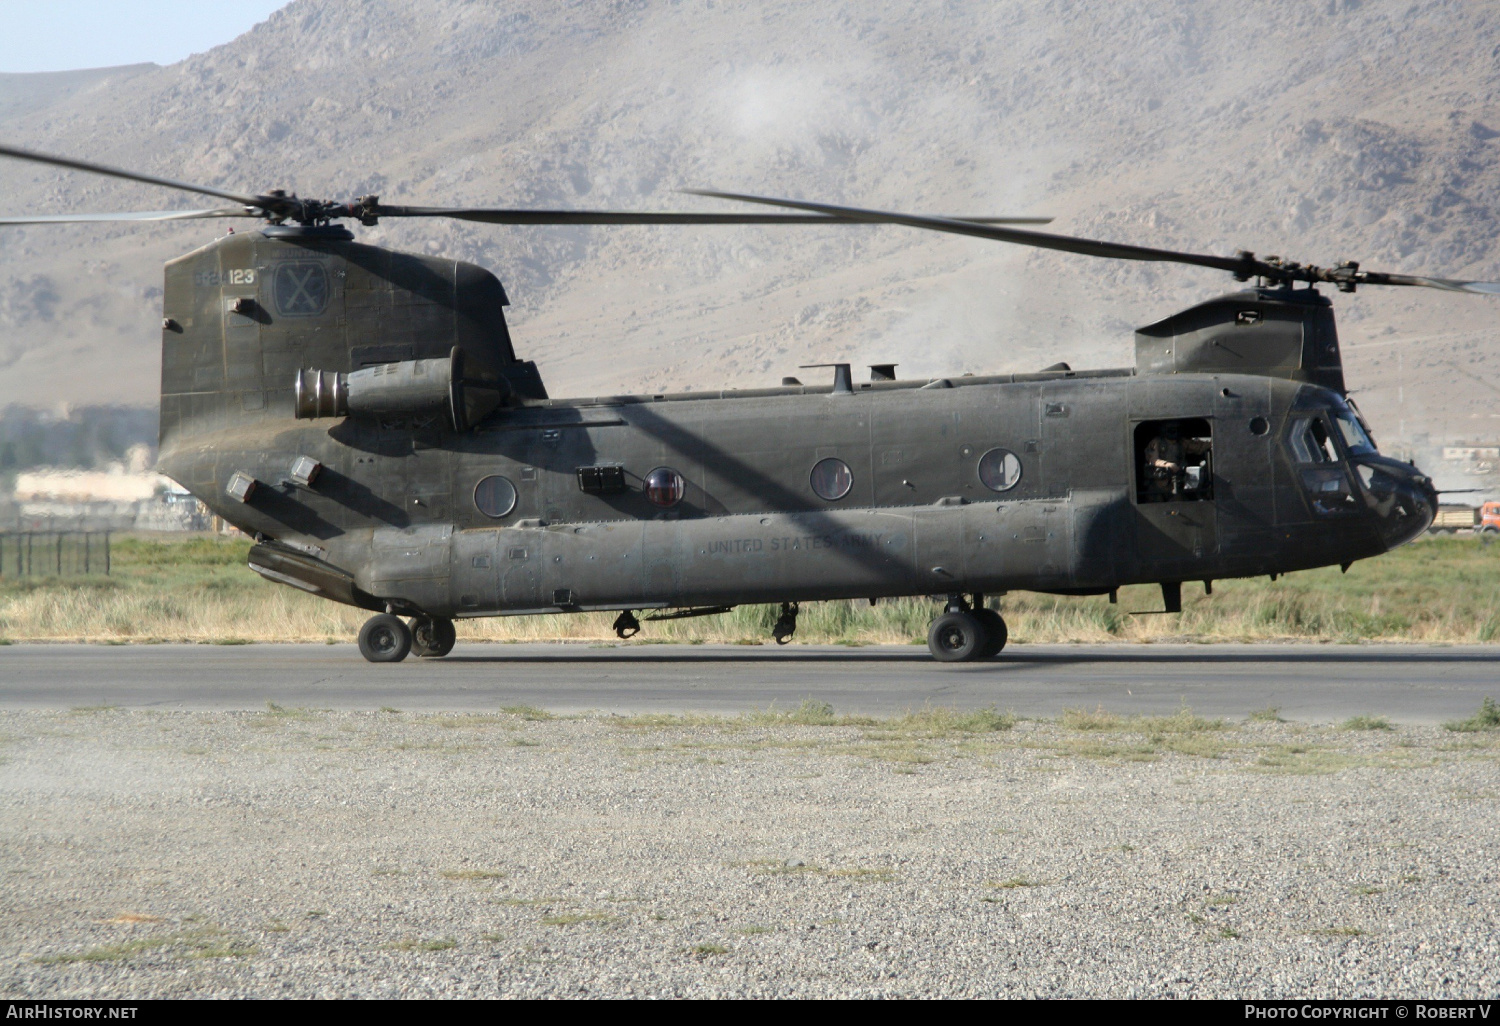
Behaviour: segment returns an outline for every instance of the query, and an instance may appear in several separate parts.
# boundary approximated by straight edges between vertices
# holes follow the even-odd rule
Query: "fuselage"
[[[554,400],[499,410],[468,432],[359,420],[302,422],[273,407],[255,422],[191,436],[162,454],[162,467],[225,518],[274,545],[346,572],[352,583],[346,602],[447,616],[1030,590],[1089,593],[1131,584],[1272,574],[1372,557],[1426,528],[1424,480],[1415,470],[1350,445],[1337,422],[1354,416],[1338,394],[1315,385],[1251,374],[1141,376],[1124,370],[861,384],[841,395],[825,387]],[[1163,494],[1147,480],[1144,440],[1165,423],[1192,425],[1207,438],[1202,480],[1191,494]],[[1315,420],[1331,440],[1312,465],[1288,433]],[[646,486],[654,470],[680,475],[680,496],[664,509]],[[309,487],[292,482],[288,470],[299,456],[318,461],[322,471]],[[224,485],[237,472],[259,483],[251,503],[230,499]],[[827,460],[846,468],[830,478],[816,469]],[[602,478],[614,488],[584,490]]]

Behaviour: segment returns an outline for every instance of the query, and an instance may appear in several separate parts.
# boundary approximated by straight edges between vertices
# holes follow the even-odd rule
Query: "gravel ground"
[[[264,713],[22,712],[0,714],[0,995],[11,997],[307,996],[1396,996],[1493,997],[1500,989],[1495,852],[1500,849],[1500,736],[1425,728],[1358,730],[1271,722],[1121,721],[1084,717],[1048,723],[934,716],[856,725],[586,717],[557,719],[529,711],[453,715],[270,710]]]

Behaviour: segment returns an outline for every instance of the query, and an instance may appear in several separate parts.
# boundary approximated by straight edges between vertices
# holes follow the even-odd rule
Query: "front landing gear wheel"
[[[985,608],[975,609],[972,614],[984,630],[986,638],[976,658],[993,658],[1003,649],[1008,639],[1008,627],[999,612]]]
[[[988,636],[979,619],[965,611],[951,611],[938,616],[930,626],[928,640],[929,649],[936,660],[946,662],[967,661],[978,657]]]
[[[412,621],[411,628],[412,642],[411,653],[419,657],[439,658],[451,653],[456,641],[456,632],[453,622],[447,618],[419,617]]]
[[[412,634],[406,624],[399,617],[389,614],[380,614],[367,621],[360,630],[358,641],[361,654],[370,662],[399,662],[407,656],[412,647]]]

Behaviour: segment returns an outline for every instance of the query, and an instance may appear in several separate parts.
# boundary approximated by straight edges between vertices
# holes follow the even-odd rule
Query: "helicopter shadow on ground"
[[[1495,664],[1500,672],[1500,645],[1493,652],[1431,651],[1409,653],[1346,651],[1287,652],[1251,651],[1224,652],[1206,651],[1139,652],[1110,650],[1073,653],[1008,651],[990,660],[947,664],[935,662],[925,648],[893,651],[889,648],[808,651],[794,648],[729,651],[699,649],[695,646],[649,646],[567,651],[575,646],[561,646],[546,653],[515,651],[493,655],[467,653],[445,657],[440,663],[629,664],[712,664],[755,663],[770,666],[785,663],[927,664],[944,671],[1015,671],[1088,664],[1144,665],[1149,664],[1201,665],[1264,664],[1327,666],[1346,664]]]
[[[695,651],[688,653],[662,652],[645,652],[632,647],[624,650],[590,649],[582,652],[549,654],[515,653],[501,655],[451,654],[435,664],[452,663],[602,664],[614,662],[621,666],[637,664],[700,664],[761,663],[767,665],[786,663],[929,663],[938,666],[925,649],[897,653],[817,652],[786,650],[763,656],[729,652]]]

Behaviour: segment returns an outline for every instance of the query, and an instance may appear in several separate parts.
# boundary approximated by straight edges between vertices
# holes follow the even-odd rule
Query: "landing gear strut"
[[[1000,652],[1008,640],[1008,628],[999,613],[985,607],[983,594],[974,594],[972,608],[960,593],[949,596],[945,611],[934,619],[929,629],[928,643],[930,652],[939,661],[950,662],[992,658]]]
[[[631,610],[624,610],[619,615],[613,625],[613,629],[620,640],[626,640],[638,634],[641,628],[641,624]]]
[[[360,652],[368,661],[380,663],[402,661],[409,653],[412,647],[412,634],[406,623],[397,616],[387,613],[374,616],[365,623],[359,632],[358,641]]]
[[[445,656],[451,652],[456,641],[456,631],[452,621],[445,618],[420,616],[413,619],[410,627],[412,638],[411,653],[419,657],[439,658]]]
[[[780,615],[772,629],[773,637],[778,645],[786,645],[795,634],[799,609],[798,603],[785,603],[781,603]]]

